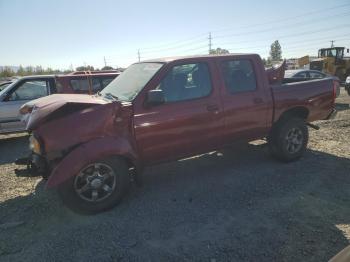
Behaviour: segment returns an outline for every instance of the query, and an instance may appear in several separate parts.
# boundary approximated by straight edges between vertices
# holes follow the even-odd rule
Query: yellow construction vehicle
[[[350,75],[350,58],[344,57],[345,47],[332,47],[330,48],[323,48],[318,51],[318,58],[310,62],[310,69],[314,70],[318,70],[323,72],[329,74],[336,76],[340,79],[341,83],[345,81],[346,77]],[[347,49],[347,53],[349,53],[349,49]]]

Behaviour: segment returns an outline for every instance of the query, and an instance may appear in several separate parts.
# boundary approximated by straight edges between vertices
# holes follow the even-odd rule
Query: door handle
[[[253,100],[254,104],[259,104],[263,103],[263,99],[261,98],[254,98]]]
[[[207,105],[207,111],[211,112],[216,111],[220,110],[218,109],[220,108],[216,105]]]

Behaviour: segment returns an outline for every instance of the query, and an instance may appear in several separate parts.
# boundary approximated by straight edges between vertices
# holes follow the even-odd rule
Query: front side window
[[[39,98],[48,95],[48,82],[44,80],[34,80],[32,81],[27,81],[22,84],[13,92],[12,93],[9,98],[10,101],[25,100],[31,100]]]
[[[232,94],[241,92],[252,91],[256,90],[257,87],[256,82],[256,76],[251,61],[247,59],[243,59],[241,60],[236,60],[226,61],[222,62],[221,67],[223,74],[225,85],[228,91]]]
[[[165,102],[171,102],[182,101],[204,97],[210,94],[212,88],[210,75],[208,67],[205,63],[195,63],[191,64],[186,64],[175,66],[169,71],[158,87],[158,88],[164,91]]]

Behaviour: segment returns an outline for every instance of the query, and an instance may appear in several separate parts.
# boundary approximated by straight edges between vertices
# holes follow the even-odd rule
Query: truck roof
[[[201,55],[183,56],[179,56],[160,58],[152,59],[141,61],[141,63],[144,62],[151,62],[168,63],[172,62],[176,60],[187,60],[197,58],[207,58],[214,59],[217,57],[225,57],[244,56],[258,56],[258,54],[252,54],[254,53],[249,54],[245,53],[231,53],[229,54],[211,55]]]
[[[30,75],[28,76],[23,76],[16,79],[17,80],[27,79],[42,78],[53,78],[58,75]]]

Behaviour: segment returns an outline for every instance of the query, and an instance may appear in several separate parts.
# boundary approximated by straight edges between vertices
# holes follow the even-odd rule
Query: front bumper
[[[21,158],[16,160],[14,164],[21,165],[25,165],[27,166],[27,170],[30,176],[41,176],[45,178],[49,177],[48,176],[48,165],[46,159],[42,156],[32,152],[28,157]]]

